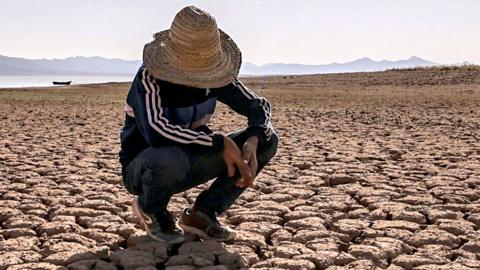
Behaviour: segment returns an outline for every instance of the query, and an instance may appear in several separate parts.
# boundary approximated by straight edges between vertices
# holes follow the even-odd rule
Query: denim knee
[[[277,151],[278,145],[278,141],[279,139],[277,134],[273,130],[271,137],[270,136],[270,140],[267,141],[265,146],[262,150],[260,154],[260,155],[265,161],[266,162],[270,161],[275,155]]]
[[[146,150],[141,157],[143,160],[145,169],[142,175],[142,185],[164,186],[168,186],[172,189],[174,189],[176,183],[180,182],[181,180],[185,178],[190,166],[189,160],[187,154],[179,147],[172,146],[170,147],[164,147],[156,148],[152,147]]]
[[[122,172],[123,184],[129,193],[133,194],[134,195],[138,195],[141,191],[141,186],[139,182],[136,178],[140,178],[138,177],[140,176],[136,177],[135,170],[135,165],[132,161],[130,164],[125,167],[122,167]]]

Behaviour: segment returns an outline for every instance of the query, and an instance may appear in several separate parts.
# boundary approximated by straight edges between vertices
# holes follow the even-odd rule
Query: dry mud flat
[[[256,179],[255,187],[245,192],[238,202],[220,218],[240,232],[235,242],[224,244],[207,241],[172,245],[149,241],[139,227],[130,209],[131,196],[123,189],[117,159],[119,130],[123,121],[122,106],[128,84],[117,84],[50,89],[0,90],[0,269],[235,269],[239,268],[290,269],[419,269],[480,269],[480,88],[478,72],[457,70],[443,71],[421,71],[247,79],[246,83],[271,100],[274,108],[274,125],[282,140],[275,160]],[[241,125],[226,108],[220,107],[212,125],[219,131],[233,131]],[[203,186],[173,197],[169,207],[176,214],[193,200]]]

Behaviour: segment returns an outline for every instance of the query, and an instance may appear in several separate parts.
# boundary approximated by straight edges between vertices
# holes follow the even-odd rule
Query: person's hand
[[[243,183],[253,183],[253,177],[249,167],[242,157],[242,153],[234,141],[228,137],[224,135],[224,146],[222,154],[227,167],[227,172],[230,177],[234,177],[235,173],[237,167],[240,173],[240,177],[237,181],[237,186],[245,188],[249,186]]]
[[[251,182],[248,182],[247,179],[241,179],[240,183],[238,183],[240,186],[249,187],[253,186],[253,181],[256,175],[258,167],[257,154],[256,156],[258,144],[258,137],[254,136],[252,136],[247,140],[243,146],[242,151],[242,157],[244,161],[248,164],[252,177]]]

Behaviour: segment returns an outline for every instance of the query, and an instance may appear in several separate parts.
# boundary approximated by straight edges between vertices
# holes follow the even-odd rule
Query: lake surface
[[[52,81],[72,81],[71,85],[78,84],[100,83],[115,82],[131,82],[134,76],[135,75],[129,76],[57,76],[53,75],[49,76],[45,76],[0,76],[0,88],[12,88],[35,87],[40,87],[53,86]]]

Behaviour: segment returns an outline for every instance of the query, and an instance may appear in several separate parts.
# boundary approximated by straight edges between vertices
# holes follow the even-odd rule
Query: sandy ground
[[[119,133],[123,120],[122,107],[128,84],[89,85],[43,89],[1,90],[0,98],[0,269],[234,269],[242,267],[296,269],[480,269],[480,72],[465,70],[435,71],[434,70],[311,76],[293,76],[245,79],[246,84],[269,99],[273,105],[274,125],[280,137],[280,148],[274,160],[256,179],[255,187],[245,192],[238,201],[221,219],[240,231],[235,242],[226,244],[207,241],[173,245],[147,240],[130,209],[131,196],[122,187],[118,160]],[[233,131],[244,125],[226,107],[220,107],[211,125],[218,131]],[[176,214],[194,200],[203,186],[175,196],[168,207]]]

